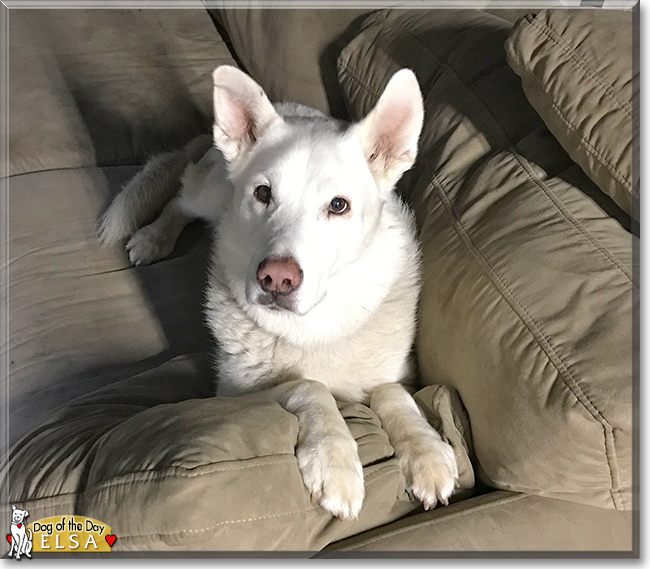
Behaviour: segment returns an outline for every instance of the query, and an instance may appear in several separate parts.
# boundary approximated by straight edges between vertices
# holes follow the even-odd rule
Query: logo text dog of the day
[[[116,539],[112,532],[111,527],[101,521],[81,516],[56,516],[34,521],[28,527],[33,531],[33,552],[82,552],[89,553],[111,551]]]

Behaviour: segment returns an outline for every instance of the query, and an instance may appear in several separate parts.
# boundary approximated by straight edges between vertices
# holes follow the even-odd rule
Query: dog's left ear
[[[403,68],[392,76],[379,100],[373,109],[363,120],[353,127],[353,131],[359,139],[371,172],[381,192],[388,193],[402,176],[414,163],[417,155],[417,145],[423,122],[423,101],[416,75],[409,69]]]

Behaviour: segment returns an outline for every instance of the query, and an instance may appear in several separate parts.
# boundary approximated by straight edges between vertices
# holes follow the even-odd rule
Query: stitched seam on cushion
[[[616,179],[627,187],[631,193],[633,193],[631,181],[630,183],[625,175],[589,142],[582,135],[579,128],[570,121],[559,107],[548,94],[541,82],[534,76],[530,76],[520,67],[513,62],[510,63],[514,71],[522,77],[526,75],[526,79],[535,84],[544,97],[547,102],[569,129],[575,132],[587,151],[595,157]]]
[[[341,71],[348,74],[358,85],[368,93],[378,98],[382,95],[372,88],[355,73],[348,65],[348,64],[339,59],[339,64],[341,67]]]
[[[624,184],[632,194],[632,184],[626,179],[625,175],[620,172],[615,165],[610,162],[594,147],[582,136],[577,127],[570,122],[562,112],[560,108],[552,101],[549,100],[553,109],[554,109],[566,126],[577,133],[581,142],[582,142],[588,151],[598,159],[613,175],[618,177],[618,181]]]
[[[458,75],[453,67],[445,61],[441,61],[430,49],[415,36],[406,29],[400,26],[401,31],[408,36],[430,54],[441,66],[450,71],[460,84],[464,86],[484,108],[486,114],[497,129],[505,145],[531,180],[541,189],[569,223],[575,227],[605,258],[622,272],[634,286],[638,289],[629,273],[622,268],[623,264],[616,259],[602,246],[597,238],[591,235],[585,227],[575,218],[569,212],[564,205],[537,175],[528,163],[524,164],[524,159],[519,155],[499,123],[484,102],[472,88]],[[356,76],[352,75],[354,80],[361,82]]]
[[[154,482],[175,476],[184,477],[180,474],[176,475],[170,474],[163,477],[153,479],[149,478],[144,479],[140,478],[129,482],[124,482],[108,485],[101,484],[92,486],[79,492],[71,492],[49,496],[24,499],[16,500],[16,502],[25,504],[32,503],[44,500],[54,500],[58,498],[63,498],[62,500],[54,501],[50,504],[40,506],[36,504],[34,507],[55,507],[63,505],[74,505],[77,497],[97,490],[101,491],[106,488],[123,486],[123,485],[143,482],[148,483]],[[217,469],[201,474],[211,474],[219,472],[226,472],[230,471],[235,472],[245,468],[232,468],[233,469]],[[378,473],[390,466],[388,461],[386,465],[378,469],[368,475],[367,478],[372,478]],[[266,466],[274,464],[289,464],[293,461],[277,461],[272,463],[266,463],[255,466]],[[149,473],[158,471],[137,471],[136,473]],[[285,455],[289,457],[295,455]],[[253,466],[247,466],[246,468],[250,468]]]
[[[205,532],[206,531],[212,530],[224,525],[250,522],[286,516],[313,511],[319,509],[317,505],[316,507],[292,511],[284,513],[250,518],[233,520],[226,520],[207,527],[196,529],[190,529],[174,532],[155,532],[144,534],[126,535],[124,536],[120,535],[120,540],[136,539],[145,537],[160,536],[178,536],[188,534]]]
[[[195,478],[221,472],[237,472],[248,469],[257,468],[280,464],[292,464],[293,460],[283,460],[243,466],[234,468],[217,468],[202,472],[195,473],[173,472],[166,473],[153,478],[149,475],[157,475],[165,470],[150,470],[138,471],[119,475],[117,480],[101,483],[83,491],[84,493],[90,490],[102,490],[132,484],[136,482],[148,482],[164,480],[170,478]],[[135,476],[134,480],[118,480],[129,476]],[[284,456],[293,458],[295,456],[287,454],[285,455],[275,455],[278,456]],[[183,467],[167,467],[170,469],[183,469]],[[140,479],[139,475],[146,475]],[[207,465],[201,465],[198,467],[209,466]]]
[[[229,524],[242,523],[267,519],[319,510],[322,509],[317,506],[315,507],[279,514],[236,520],[227,520],[208,527],[196,529],[183,530],[175,532],[154,532],[143,534],[120,536],[121,540],[155,536],[168,536],[183,535],[187,533],[197,533],[211,530],[221,526]],[[373,478],[365,487],[380,480],[397,471],[396,469],[391,467],[390,472],[384,473],[382,471],[386,470],[386,466],[370,474],[365,480],[368,481],[368,478]],[[382,472],[382,476],[375,476],[378,472]]]
[[[124,162],[116,161],[118,162],[101,165],[95,164],[90,164],[78,166],[67,166],[44,168],[21,172],[14,173],[7,176],[0,176],[0,181],[9,180],[19,177],[35,174],[67,171],[90,170],[99,170],[107,168],[132,167],[143,167],[143,161],[122,161]]]
[[[615,267],[625,276],[632,286],[638,290],[639,286],[634,280],[632,275],[626,265],[612,255],[605,247],[601,245],[598,239],[590,234],[588,230],[576,219],[572,215],[566,208],[566,207],[549,186],[548,186],[537,176],[527,160],[512,150],[511,153],[517,162],[521,165],[529,180],[537,185],[543,191],[558,210],[594,247],[597,250]]]
[[[349,550],[357,549],[361,547],[411,531],[415,528],[421,528],[433,525],[466,515],[468,513],[473,513],[497,507],[524,499],[526,495],[520,495],[507,498],[501,501],[481,505],[471,509],[460,510],[451,514],[443,515],[435,519],[422,522],[396,530],[387,534],[385,534],[347,548]]]
[[[611,474],[612,480],[612,489],[610,489],[610,493],[617,509],[625,509],[625,502],[621,493],[621,481],[620,470],[616,456],[616,444],[614,434],[614,430],[612,427],[611,431],[605,430],[605,442],[606,452],[608,452],[609,448],[614,449],[614,458],[612,464],[612,470]],[[607,445],[608,440],[612,441]]]
[[[53,499],[63,496],[78,496],[92,491],[101,490],[105,488],[116,487],[137,482],[152,482],[151,476],[141,477],[143,475],[148,475],[160,473],[172,469],[181,469],[184,467],[176,466],[174,467],[168,467],[163,470],[142,470],[121,474],[109,481],[93,485],[79,492],[72,492],[22,500],[24,502],[35,500]],[[195,473],[170,472],[152,480],[163,480],[167,478],[189,478],[212,474],[219,472],[235,472],[251,468],[261,467],[279,464],[288,464],[293,461],[284,459],[280,461],[266,462],[260,464],[246,465],[236,468],[229,468],[213,469],[205,472]],[[129,476],[136,476],[135,480],[124,481],[120,479]],[[194,468],[199,468],[223,463],[208,463]],[[294,455],[287,454],[285,455],[267,455],[270,456],[280,456],[293,457]],[[267,457],[253,457],[253,459],[265,458]]]
[[[541,24],[535,19],[528,21],[532,26],[545,35],[566,53],[573,62],[584,70],[605,92],[608,95],[632,118],[632,114],[629,105],[618,100],[614,93],[613,89],[602,81],[599,77],[597,71],[572,48],[566,44],[558,34],[548,26]]]
[[[554,367],[567,387],[582,406],[604,429],[605,455],[610,477],[610,492],[619,492],[614,479],[614,468],[613,461],[618,472],[615,447],[611,449],[608,443],[608,434],[612,431],[612,427],[585,393],[534,320],[528,313],[478,248],[473,242],[467,231],[455,213],[452,205],[438,177],[432,172],[432,184],[436,185],[437,193],[451,219],[453,226],[461,239],[485,271],[488,277],[521,320],[532,335],[537,344],[546,355],[549,361]],[[618,509],[620,498],[619,494],[619,500],[614,500],[614,504]]]

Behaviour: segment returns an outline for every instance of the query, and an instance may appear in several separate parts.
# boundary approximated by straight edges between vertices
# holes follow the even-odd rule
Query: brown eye
[[[260,202],[266,205],[270,204],[271,196],[271,190],[269,186],[265,185],[260,185],[255,188],[254,193],[254,197]]]
[[[335,197],[331,202],[329,208],[329,212],[339,215],[345,213],[349,207],[349,203],[343,198],[339,197]]]

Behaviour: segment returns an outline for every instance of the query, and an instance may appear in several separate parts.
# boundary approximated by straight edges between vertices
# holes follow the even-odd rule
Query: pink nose
[[[291,257],[271,257],[262,261],[258,267],[257,274],[257,279],[260,285],[265,292],[273,292],[286,295],[290,293],[299,287],[302,281],[303,272],[297,262]]]

